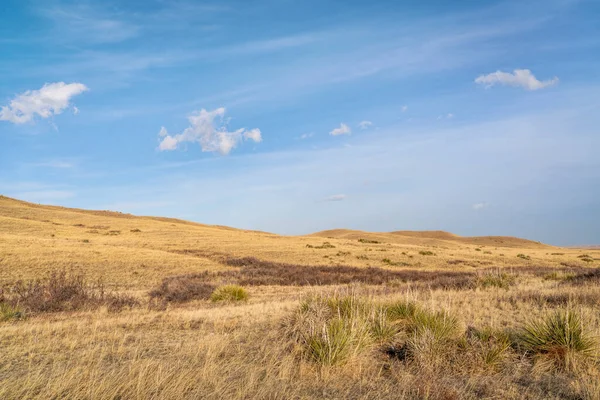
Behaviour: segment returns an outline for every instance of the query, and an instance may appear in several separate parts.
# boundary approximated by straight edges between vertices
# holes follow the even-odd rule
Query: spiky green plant
[[[225,301],[230,302],[247,301],[249,296],[247,291],[243,287],[236,285],[227,285],[216,288],[210,296],[211,301],[216,302]]]
[[[597,347],[597,338],[593,336],[584,327],[581,314],[568,309],[566,310],[558,310],[542,318],[532,321],[525,326],[519,336],[521,342],[524,348],[534,354],[543,358],[559,369],[570,370],[574,367],[578,358],[591,356],[595,354]]]
[[[0,302],[0,322],[5,321],[9,321],[9,320],[22,318],[23,314],[23,312],[17,307],[16,307],[4,302]]]

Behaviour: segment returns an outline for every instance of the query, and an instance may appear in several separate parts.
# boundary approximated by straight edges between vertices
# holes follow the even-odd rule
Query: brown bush
[[[159,299],[170,302],[180,303],[196,299],[209,299],[216,286],[207,282],[216,275],[206,272],[202,274],[192,274],[170,277],[164,279],[159,287],[149,292],[151,299]]]
[[[101,282],[93,283],[88,282],[83,274],[68,273],[64,270],[51,272],[46,278],[29,281],[18,281],[11,287],[5,289],[1,295],[8,304],[16,305],[30,313],[37,313],[71,311],[86,309],[94,309],[104,305],[108,307],[109,311],[119,311],[127,307],[131,308],[139,304],[136,298],[124,294],[108,293]]]
[[[237,284],[258,286],[263,285],[297,286],[314,285],[326,285],[360,283],[374,285],[380,285],[391,282],[415,282],[427,284],[434,288],[440,288],[445,289],[474,287],[476,278],[475,274],[462,272],[446,271],[439,271],[399,270],[393,271],[377,267],[369,267],[365,268],[348,266],[315,266],[281,263],[260,260],[252,257],[244,258],[230,258],[225,260],[226,264],[233,267],[240,267],[239,271],[228,271],[218,274],[222,277],[235,280]]]

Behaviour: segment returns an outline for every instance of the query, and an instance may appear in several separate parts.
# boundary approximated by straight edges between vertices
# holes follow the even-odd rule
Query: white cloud
[[[333,195],[329,196],[324,199],[323,200],[327,202],[341,201],[345,200],[346,196],[345,194],[336,194],[338,195]]]
[[[66,84],[63,82],[45,84],[40,90],[29,90],[17,96],[6,106],[0,107],[0,120],[8,121],[16,124],[20,124],[28,122],[34,119],[36,114],[43,118],[48,118],[61,113],[70,106],[70,102],[71,98],[88,90],[86,86],[80,83],[74,83]],[[77,114],[79,109],[75,109]]]
[[[250,139],[258,143],[262,141],[262,137],[261,132],[260,130],[255,128],[249,131],[245,131],[242,136],[246,139]]]
[[[437,118],[437,120],[447,119],[451,119],[454,118],[454,114],[452,113],[448,113],[444,115],[439,115]]]
[[[359,128],[364,130],[367,129],[373,125],[374,124],[370,121],[364,120],[366,121],[362,121],[358,124]]]
[[[160,143],[158,149],[162,151],[169,150],[175,150],[179,144],[186,142],[198,142],[201,146],[203,152],[217,152],[223,155],[228,155],[242,140],[251,140],[258,143],[262,141],[261,131],[257,128],[249,130],[243,128],[233,131],[229,131],[225,119],[224,121],[225,109],[222,107],[212,111],[208,111],[203,109],[190,115],[188,119],[190,123],[189,127],[179,134],[171,135],[167,132],[166,128],[162,127],[159,133],[159,137],[163,138]]]
[[[407,111],[408,110],[408,106],[404,105],[401,107],[401,110],[403,113]]]
[[[341,123],[340,127],[338,128],[336,128],[329,132],[330,135],[335,136],[345,134],[351,134],[351,130],[347,124]]]
[[[488,204],[484,202],[479,202],[481,203],[476,203],[472,205],[472,208],[475,210],[480,210],[485,208],[489,205]]]
[[[78,115],[80,112],[79,108],[75,106],[73,106],[73,113],[74,115]]]
[[[308,133],[306,133],[301,135],[299,138],[302,140],[310,138],[314,136],[314,133],[312,132]]]
[[[454,118],[454,114],[452,113],[448,113],[446,116],[447,119],[450,119]]]
[[[508,86],[521,87],[527,90],[539,90],[556,84],[560,81],[557,76],[549,80],[543,81],[538,80],[528,69],[515,69],[513,73],[498,71],[486,75],[482,75],[476,78],[475,83],[483,85],[487,88],[491,87],[497,84],[508,85]]]

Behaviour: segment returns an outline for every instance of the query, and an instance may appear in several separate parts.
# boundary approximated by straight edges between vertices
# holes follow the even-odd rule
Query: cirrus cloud
[[[499,71],[485,75],[481,75],[475,79],[475,83],[483,85],[487,88],[491,87],[497,84],[506,85],[516,87],[521,87],[529,91],[537,90],[552,86],[559,82],[558,76],[545,81],[540,81],[534,76],[530,70],[526,69],[516,69],[511,73]]]
[[[161,127],[159,135],[162,139],[159,145],[158,150],[165,151],[175,150],[181,143],[188,142],[196,142],[200,144],[203,152],[217,152],[222,155],[228,155],[242,140],[251,140],[257,143],[262,141],[261,130],[256,128],[249,130],[242,128],[230,132],[224,118],[225,112],[225,108],[221,107],[212,111],[208,111],[204,109],[193,113],[188,117],[190,124],[181,134],[170,135],[165,127]]]
[[[45,84],[40,90],[30,90],[18,95],[6,106],[0,107],[0,120],[11,122],[15,124],[21,124],[32,121],[36,116],[43,118],[48,118],[61,113],[71,105],[71,98],[84,92],[89,90],[83,83],[73,83],[67,84],[63,82],[57,82],[55,83]],[[74,113],[77,114],[80,110],[74,107]]]

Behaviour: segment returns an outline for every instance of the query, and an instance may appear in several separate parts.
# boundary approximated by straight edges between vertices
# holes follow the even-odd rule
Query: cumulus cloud
[[[330,135],[334,136],[346,134],[351,134],[351,130],[349,126],[343,123],[342,122],[339,128],[336,128],[329,132]]]
[[[364,130],[367,129],[373,125],[374,124],[370,121],[364,120],[366,121],[362,121],[358,124],[359,128]]]
[[[486,75],[482,75],[476,78],[475,83],[483,85],[487,88],[491,87],[497,84],[506,85],[516,87],[521,87],[527,90],[537,90],[552,86],[559,82],[558,76],[545,81],[540,81],[534,76],[530,70],[526,69],[515,69],[513,73],[498,71]]]
[[[483,202],[479,202],[481,203],[476,203],[472,205],[472,208],[475,210],[481,210],[487,207],[487,203]]]
[[[327,197],[324,199],[323,200],[327,202],[341,201],[345,200],[346,196],[345,194],[335,194],[337,195],[332,195]]]
[[[224,119],[225,108],[221,107],[212,111],[208,111],[204,109],[193,113],[188,117],[190,124],[182,133],[173,135],[169,134],[165,127],[161,127],[159,135],[162,139],[159,145],[158,150],[165,151],[175,150],[181,143],[188,142],[198,142],[204,152],[217,152],[222,155],[226,155],[241,142],[245,140],[251,140],[257,143],[262,141],[261,131],[257,128],[249,130],[243,128],[230,132]]]
[[[71,98],[88,90],[84,84],[78,83],[73,83],[67,84],[63,82],[57,82],[55,83],[45,84],[40,90],[29,90],[17,96],[6,106],[0,107],[0,120],[8,121],[17,124],[22,124],[33,120],[36,115],[42,118],[48,118],[61,113],[70,106]],[[80,111],[74,107],[74,113],[76,114]]]

